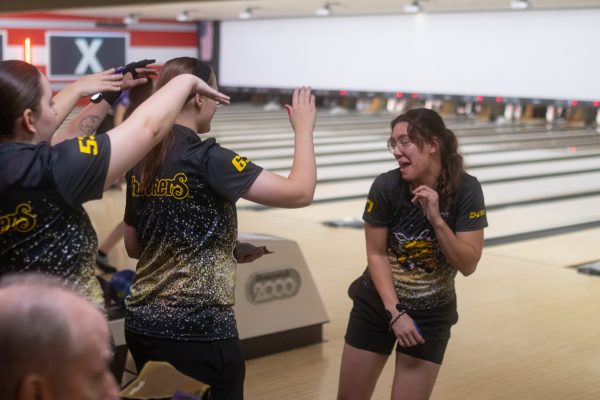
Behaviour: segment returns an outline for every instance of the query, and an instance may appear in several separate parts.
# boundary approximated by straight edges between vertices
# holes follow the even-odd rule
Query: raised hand
[[[88,96],[95,93],[106,91],[120,91],[123,83],[124,79],[122,74],[115,74],[115,69],[112,68],[108,70],[94,74],[86,75],[82,76],[72,84],[80,96]]]
[[[303,132],[308,131],[312,133],[314,129],[316,118],[316,112],[315,97],[312,93],[310,87],[295,88],[292,99],[292,105],[285,105],[290,121],[295,132]]]
[[[132,72],[126,72],[123,76],[123,82],[120,88],[122,90],[127,90],[139,85],[144,84],[150,77],[159,75],[155,69],[151,68],[141,67],[143,68],[135,68],[136,76],[134,79]]]

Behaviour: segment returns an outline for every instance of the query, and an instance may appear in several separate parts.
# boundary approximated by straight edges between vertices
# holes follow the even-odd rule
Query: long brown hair
[[[129,99],[129,103],[125,111],[123,116],[123,120],[127,119],[135,110],[140,105],[152,95],[153,91],[153,82],[149,77],[146,82],[130,89],[128,93]]]
[[[159,90],[162,87],[174,77],[186,73],[191,73],[203,80],[210,85],[214,84],[214,75],[211,67],[205,63],[195,58],[189,57],[180,57],[170,60],[164,64],[156,84],[155,90]],[[162,168],[167,155],[173,144],[172,130],[168,135],[143,158],[139,165],[141,173],[141,187],[144,192],[150,191],[155,180]],[[194,96],[192,94],[188,101]]]
[[[17,60],[7,60],[5,61],[0,61],[0,137],[9,137],[14,135],[15,123],[25,110],[31,109],[34,113],[38,111],[43,92],[43,88],[41,82],[42,75],[37,68],[25,62]]]
[[[453,194],[456,192],[462,176],[465,171],[463,158],[458,149],[458,143],[455,135],[451,130],[447,129],[445,123],[438,113],[432,110],[423,108],[409,110],[392,120],[391,125],[392,131],[396,124],[402,122],[408,123],[407,133],[412,142],[421,148],[425,142],[430,143],[435,141],[438,145],[441,159],[441,174],[438,180],[436,190],[439,195],[440,209],[444,210],[448,210],[451,204]]]

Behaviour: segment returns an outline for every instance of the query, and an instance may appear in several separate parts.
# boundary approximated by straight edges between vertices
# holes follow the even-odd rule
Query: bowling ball
[[[131,290],[130,288],[135,274],[135,272],[131,270],[122,270],[113,274],[109,284],[115,296],[118,303],[123,304],[126,297],[130,294]]]

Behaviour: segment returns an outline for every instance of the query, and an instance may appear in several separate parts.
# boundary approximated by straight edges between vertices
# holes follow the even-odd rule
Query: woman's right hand
[[[195,76],[196,80],[196,84],[194,88],[193,94],[197,93],[212,99],[220,103],[225,104],[230,104],[230,97],[218,91],[209,85],[201,79]]]
[[[285,105],[292,126],[295,132],[308,132],[313,133],[316,119],[316,112],[315,97],[311,92],[311,87],[301,87],[294,90],[292,101],[292,105]]]
[[[426,343],[424,339],[421,335],[414,320],[407,314],[405,313],[398,318],[391,327],[398,340],[399,345],[403,347],[412,347],[421,344]]]

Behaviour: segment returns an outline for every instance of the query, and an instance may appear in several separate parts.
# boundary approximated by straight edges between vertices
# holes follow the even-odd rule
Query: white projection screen
[[[220,85],[232,87],[267,88],[290,88],[300,85],[309,85],[316,89],[379,92],[411,92],[456,95],[502,96],[507,98],[572,99],[591,101],[600,100],[600,10],[579,10],[466,13],[318,18],[236,21],[223,21],[221,25],[220,58]]]

